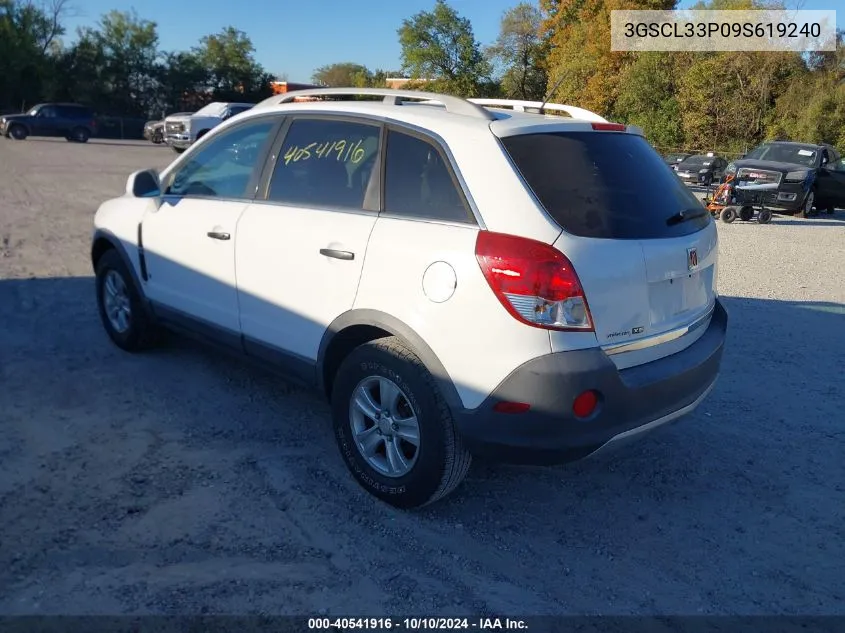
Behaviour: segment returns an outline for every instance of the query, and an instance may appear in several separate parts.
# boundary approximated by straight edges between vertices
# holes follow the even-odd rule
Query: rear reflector
[[[592,390],[589,390],[582,393],[574,399],[572,410],[575,416],[579,418],[585,418],[590,416],[594,411],[598,403],[598,393]]]
[[[526,403],[501,401],[495,404],[493,408],[495,412],[510,414],[517,414],[526,412],[530,409],[530,405]]]
[[[564,330],[592,331],[593,327],[584,291],[570,261],[559,250],[545,243],[522,237],[486,231],[479,231],[476,244],[476,256],[484,276],[497,298],[510,314],[523,323],[547,329]]]
[[[592,123],[592,127],[594,130],[605,131],[625,131],[627,127],[623,124],[613,123],[604,123],[599,122],[595,123]]]

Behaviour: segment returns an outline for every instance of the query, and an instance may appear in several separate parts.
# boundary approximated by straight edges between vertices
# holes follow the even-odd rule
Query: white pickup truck
[[[213,102],[205,106],[193,114],[187,115],[180,114],[167,117],[164,122],[164,142],[178,153],[185,151],[189,146],[213,128],[224,121],[253,107],[255,104],[241,103]]]

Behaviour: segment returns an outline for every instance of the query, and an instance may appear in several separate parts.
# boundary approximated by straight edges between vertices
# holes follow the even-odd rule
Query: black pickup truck
[[[733,203],[739,206],[750,205],[764,207],[782,214],[792,214],[802,218],[813,215],[817,209],[832,214],[835,208],[845,208],[845,162],[837,150],[831,146],[779,141],[763,143],[740,159],[732,162],[726,167],[726,176],[734,176]]]

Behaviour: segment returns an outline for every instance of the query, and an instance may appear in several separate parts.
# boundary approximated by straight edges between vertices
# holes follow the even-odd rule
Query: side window
[[[56,106],[46,106],[42,107],[39,113],[39,116],[47,118],[56,118],[58,115]]]
[[[251,192],[246,191],[254,171],[263,167],[257,163],[263,152],[265,145],[271,140],[270,133],[276,125],[274,121],[265,119],[244,124],[211,139],[200,149],[188,158],[186,162],[178,167],[165,191],[166,195],[232,198],[251,197]]]
[[[456,187],[444,156],[433,144],[408,134],[390,131],[387,138],[384,211],[388,214],[418,218],[462,222],[472,221],[472,217],[461,194]]]
[[[336,207],[359,210],[364,209],[364,202],[374,168],[377,163],[380,126],[339,120],[315,119],[295,119],[290,126],[278,155],[268,192],[268,200],[286,204],[323,207]]]

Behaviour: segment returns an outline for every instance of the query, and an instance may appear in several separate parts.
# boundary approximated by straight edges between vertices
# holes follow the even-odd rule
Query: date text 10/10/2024
[[[440,617],[422,618],[339,618],[322,617],[308,619],[308,630],[388,630],[392,629],[403,630],[431,630],[435,631],[458,630],[527,630],[528,626],[523,620],[507,618],[444,618]]]

